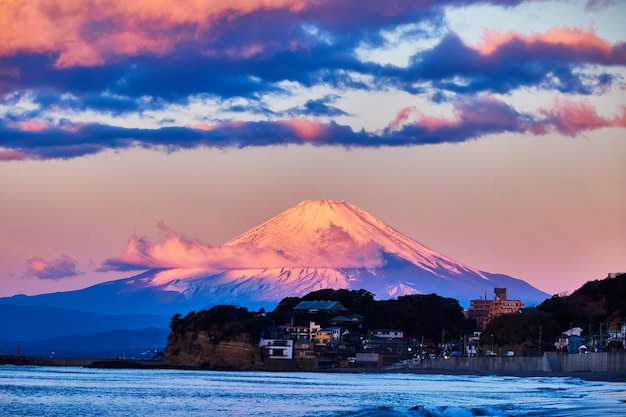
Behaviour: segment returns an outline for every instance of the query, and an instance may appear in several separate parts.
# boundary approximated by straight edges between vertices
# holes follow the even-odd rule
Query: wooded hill
[[[496,346],[507,346],[511,345],[523,352],[549,351],[554,349],[553,342],[561,333],[573,327],[579,327],[583,329],[583,336],[588,336],[591,328],[591,335],[599,335],[602,326],[604,334],[609,329],[618,330],[626,319],[626,274],[620,274],[615,277],[592,281],[588,282],[570,295],[561,296],[557,294],[534,308],[524,308],[521,313],[496,317],[489,322],[482,336],[483,344],[491,343],[490,339],[492,334]],[[604,346],[608,348],[619,348],[617,344],[613,346]]]
[[[372,293],[365,290],[326,289],[310,293],[302,297],[289,297],[282,300],[273,312],[250,312],[246,308],[237,306],[216,306],[209,310],[189,314],[184,318],[175,314],[170,323],[171,332],[186,333],[184,332],[208,331],[215,341],[231,340],[235,336],[245,333],[252,343],[258,341],[264,327],[286,324],[309,326],[309,322],[314,321],[323,325],[327,324],[332,317],[326,312],[309,313],[308,311],[294,311],[293,308],[302,301],[338,301],[351,312],[364,316],[363,329],[391,328],[401,330],[408,336],[431,341],[440,341],[443,333],[446,340],[461,338],[463,334],[471,334],[476,328],[475,321],[464,318],[463,309],[455,299],[442,297],[434,294],[426,295],[412,295],[402,296],[397,299],[376,301]]]

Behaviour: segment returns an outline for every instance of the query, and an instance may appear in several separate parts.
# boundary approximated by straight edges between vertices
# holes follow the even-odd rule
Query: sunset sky
[[[105,268],[107,260],[123,255],[129,241],[143,239],[165,247],[171,240],[217,246],[305,199],[347,200],[432,249],[475,268],[521,278],[549,294],[571,292],[588,280],[605,278],[608,273],[626,270],[626,0],[399,0],[244,0],[240,1],[110,0],[0,0],[0,296],[66,291],[138,273]]]

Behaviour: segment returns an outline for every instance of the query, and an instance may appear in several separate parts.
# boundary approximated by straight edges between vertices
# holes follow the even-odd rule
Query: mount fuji
[[[511,299],[522,299],[527,305],[538,304],[549,296],[520,279],[478,270],[455,261],[428,248],[387,225],[375,217],[353,205],[343,201],[310,200],[302,202],[218,247],[210,247],[196,242],[184,241],[181,250],[167,252],[168,242],[161,242],[160,246],[133,241],[123,256],[105,262],[110,268],[131,266],[145,269],[141,274],[124,279],[102,283],[82,290],[32,296],[17,296],[0,299],[0,304],[55,307],[109,314],[151,314],[168,315],[198,310],[220,304],[237,304],[253,309],[272,309],[283,298],[304,295],[312,291],[328,288],[363,289],[373,292],[378,299],[387,299],[410,294],[436,294],[457,299],[464,306],[469,306],[469,300],[493,293],[494,287],[506,287]]]

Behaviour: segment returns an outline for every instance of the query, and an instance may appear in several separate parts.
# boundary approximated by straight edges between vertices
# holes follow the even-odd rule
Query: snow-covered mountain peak
[[[391,254],[433,272],[441,269],[457,274],[462,271],[470,271],[480,275],[480,271],[475,270],[452,260],[426,247],[389,226],[377,218],[354,205],[343,201],[321,200],[305,200],[254,228],[225,243],[225,247],[245,246],[259,250],[273,250],[287,258],[299,261],[301,266],[316,267],[362,267],[371,268],[383,266],[385,254]]]
[[[375,219],[355,206],[343,201],[319,200],[305,200],[241,235],[227,242],[226,245],[233,245],[244,243],[265,246],[272,242],[288,240],[295,243],[302,238],[317,234],[322,229],[328,229],[332,225],[337,226],[354,236],[363,235],[363,231],[358,232],[362,225],[364,219],[370,220]]]

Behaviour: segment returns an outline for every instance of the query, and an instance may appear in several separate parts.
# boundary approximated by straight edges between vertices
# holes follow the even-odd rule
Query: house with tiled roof
[[[293,308],[294,311],[305,311],[309,313],[328,312],[326,313],[338,314],[349,310],[340,303],[341,302],[335,301],[302,301]]]

